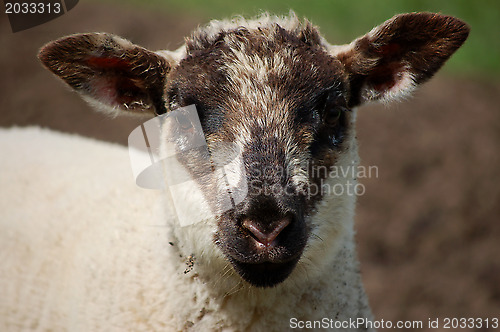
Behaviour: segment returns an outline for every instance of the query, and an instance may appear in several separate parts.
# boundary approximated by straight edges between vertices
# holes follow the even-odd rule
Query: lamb
[[[399,14],[347,45],[331,46],[307,20],[302,22],[293,14],[287,17],[262,16],[252,20],[214,21],[193,33],[179,50],[152,52],[119,37],[104,33],[77,34],[49,43],[38,54],[42,63],[99,111],[111,115],[134,114],[153,118],[194,104],[208,150],[191,150],[173,159],[194,180],[196,195],[188,190],[172,198],[170,168],[165,165],[163,190],[145,190],[136,186],[131,178],[127,148],[38,128],[14,128],[0,131],[0,147],[9,158],[2,160],[0,212],[2,264],[0,268],[0,330],[143,331],[275,331],[310,328],[336,330],[373,330],[373,319],[362,284],[354,241],[353,221],[356,194],[330,192],[323,189],[356,183],[355,173],[347,172],[342,177],[329,177],[327,172],[312,172],[313,168],[355,167],[359,164],[355,131],[356,107],[371,101],[390,101],[409,95],[416,86],[428,80],[464,42],[470,29],[464,22],[452,17],[429,13]],[[175,139],[175,125],[191,130],[195,126],[189,117],[161,120],[161,155]],[[201,221],[181,226],[177,213],[180,207],[190,211],[193,194],[206,213]],[[228,155],[236,162],[230,167],[224,167],[227,183],[220,176],[197,177],[208,159],[216,167],[227,164]],[[230,208],[221,208],[222,198],[233,194]]]

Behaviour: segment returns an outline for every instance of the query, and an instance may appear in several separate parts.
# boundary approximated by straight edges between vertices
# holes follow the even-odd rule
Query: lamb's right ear
[[[133,44],[126,40],[110,34],[102,33],[88,33],[68,36],[49,43],[41,49],[38,56],[46,67],[82,95],[82,97],[99,110],[112,115],[118,115],[124,111],[151,114],[162,114],[166,112],[164,97],[163,97],[166,78],[171,66],[164,57],[146,49]]]

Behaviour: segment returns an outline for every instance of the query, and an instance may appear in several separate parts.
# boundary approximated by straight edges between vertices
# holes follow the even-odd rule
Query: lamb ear
[[[351,44],[344,46],[333,46],[332,52],[344,65],[348,74],[351,85],[351,91],[350,106],[355,106],[371,100],[379,100],[388,101],[408,94],[419,84],[428,80],[465,41],[469,33],[469,28],[465,22],[453,17],[430,13],[413,13],[398,15],[371,30],[368,34],[355,40]]]
[[[102,33],[88,33],[68,36],[52,42],[44,46],[39,53],[39,58],[47,68],[63,80],[96,108],[100,111],[113,115],[119,115],[124,111],[149,114],[153,113],[161,114],[166,112],[163,94],[167,74],[171,67],[165,58],[151,51],[133,44],[126,40],[110,34]]]

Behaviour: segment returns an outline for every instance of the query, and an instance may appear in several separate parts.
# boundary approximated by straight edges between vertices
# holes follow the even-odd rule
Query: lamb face
[[[347,172],[343,177],[328,177],[331,167],[356,167],[357,153],[354,128],[355,107],[370,100],[389,100],[408,93],[418,84],[427,80],[466,39],[469,30],[464,23],[452,17],[423,13],[398,15],[349,45],[331,47],[309,23],[300,23],[294,16],[284,19],[264,17],[255,21],[216,22],[194,34],[178,52],[151,52],[112,35],[102,34],[74,35],[49,44],[41,51],[40,56],[45,65],[100,109],[112,113],[151,111],[157,114],[195,104],[211,157],[215,163],[222,163],[227,154],[220,144],[230,143],[241,151],[240,165],[227,175],[236,183],[247,183],[247,196],[229,209],[218,210],[219,198],[225,189],[218,181],[200,181],[198,185],[217,217],[201,226],[193,225],[182,242],[191,249],[194,256],[203,257],[212,252],[201,264],[214,264],[228,261],[239,275],[253,286],[262,287],[275,286],[289,277],[294,280],[310,278],[332,260],[345,234],[351,232],[355,197],[346,187],[355,184],[355,174]],[[191,160],[180,160],[190,172],[196,173],[201,165]],[[343,188],[340,195],[328,189],[339,185]]]
[[[188,43],[188,54],[172,72],[166,90],[170,110],[190,105],[196,106],[209,148],[217,156],[217,143],[230,142],[240,150],[242,166],[227,176],[236,177],[236,183],[245,182],[248,187],[248,196],[233,208],[218,214],[214,236],[215,242],[239,274],[250,283],[257,286],[271,286],[284,280],[293,270],[309,240],[315,208],[321,198],[320,177],[312,175],[309,168],[320,166],[328,168],[336,163],[339,155],[345,148],[344,140],[349,136],[351,114],[347,108],[346,74],[340,62],[328,54],[314,30],[309,31],[312,36],[287,31],[278,25],[272,25],[254,32],[244,28],[222,32],[205,45],[199,46],[195,40]],[[225,189],[200,183],[207,198]]]

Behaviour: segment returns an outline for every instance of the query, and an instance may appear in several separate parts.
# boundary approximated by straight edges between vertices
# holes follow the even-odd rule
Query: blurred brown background
[[[380,177],[362,180],[367,192],[359,200],[356,218],[359,250],[364,281],[377,320],[422,320],[426,324],[428,318],[500,318],[500,107],[500,83],[496,79],[452,75],[446,72],[439,74],[407,101],[387,107],[380,105],[370,105],[360,109],[358,127],[362,165],[378,167]],[[181,45],[184,36],[198,25],[206,22],[205,16],[197,13],[160,12],[152,8],[139,9],[135,5],[102,4],[83,2],[58,19],[32,29],[12,34],[6,15],[0,15],[0,69],[0,123],[1,127],[36,125],[124,144],[131,130],[141,123],[140,119],[122,118],[110,119],[94,113],[78,96],[41,67],[36,58],[37,50],[48,41],[76,32],[103,31],[116,33],[150,49],[174,49]]]

